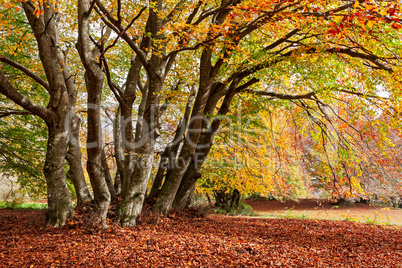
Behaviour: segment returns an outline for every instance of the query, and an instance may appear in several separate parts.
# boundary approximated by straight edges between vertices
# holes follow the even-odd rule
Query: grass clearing
[[[10,202],[6,202],[2,201],[1,203],[0,201],[0,209],[7,209],[5,208],[12,209],[33,210],[41,210],[49,208],[47,207],[49,206],[45,203],[34,203],[30,202],[28,203]]]
[[[245,200],[252,208],[253,206],[254,211],[259,217],[268,218],[299,219],[327,220],[342,221],[346,221],[360,223],[389,226],[388,225],[402,226],[402,209],[393,208],[373,205],[368,204],[354,203],[346,205],[342,204],[340,205],[322,204],[315,200],[300,200],[299,202],[291,201],[282,202],[278,201],[257,201]]]

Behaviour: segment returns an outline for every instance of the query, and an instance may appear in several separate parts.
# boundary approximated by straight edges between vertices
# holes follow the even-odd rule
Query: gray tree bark
[[[67,177],[72,181],[74,186],[77,198],[77,204],[78,206],[82,205],[86,202],[92,201],[92,198],[90,194],[89,190],[85,181],[85,177],[84,172],[82,166],[81,157],[82,159],[81,149],[78,142],[79,134],[80,118],[74,113],[73,117],[69,120],[71,120],[70,125],[71,126],[68,146],[68,150],[66,155],[66,159],[70,167],[67,173]]]
[[[65,179],[64,166],[64,162],[66,158],[70,158],[70,164],[72,168],[69,173],[72,178],[76,178],[75,184],[80,200],[88,200],[90,197],[84,179],[80,159],[79,147],[73,141],[72,137],[77,137],[78,133],[79,120],[76,116],[75,111],[75,97],[76,91],[72,83],[66,78],[69,77],[69,72],[65,61],[60,60],[58,34],[54,2],[42,6],[44,13],[38,17],[33,14],[34,10],[34,6],[29,2],[23,2],[22,5],[38,44],[39,54],[48,82],[39,80],[40,84],[48,90],[50,96],[50,100],[47,108],[37,105],[26,97],[20,94],[8,81],[5,75],[0,70],[0,91],[9,98],[26,109],[34,114],[39,116],[44,119],[47,125],[49,134],[44,171],[48,190],[49,224],[56,227],[64,225],[67,218],[73,214],[73,209],[70,196]],[[69,146],[69,154],[66,153]],[[71,129],[72,135],[68,134]]]
[[[163,86],[162,76],[160,72],[163,66],[163,64],[157,72],[157,70],[151,78],[150,76],[149,91],[147,95],[146,103],[145,107],[147,107],[144,113],[143,118],[139,117],[137,122],[136,131],[136,137],[134,171],[131,177],[130,184],[119,211],[122,225],[128,227],[136,225],[137,219],[141,212],[152,168],[154,157],[154,151],[155,141],[159,134],[157,120],[158,122],[159,102],[159,93]],[[158,66],[159,62],[155,65]]]
[[[44,169],[44,173],[47,184],[48,212],[48,224],[54,227],[63,226],[67,218],[68,218],[74,213],[69,192],[67,187],[65,175],[64,171],[64,167],[68,138],[66,134],[66,130],[61,126],[64,122],[47,123],[49,134],[46,157]]]
[[[128,126],[125,130],[126,139],[134,137],[133,143],[127,142],[129,146],[125,163],[125,170],[122,185],[122,192],[123,200],[119,207],[119,220],[123,226],[136,226],[137,219],[141,212],[154,159],[155,141],[159,134],[159,110],[160,94],[166,73],[166,62],[163,58],[164,53],[164,49],[157,48],[158,44],[152,48],[152,54],[148,60],[146,57],[147,48],[152,47],[152,41],[148,36],[143,39],[139,48],[129,37],[123,34],[123,38],[136,53],[136,57],[132,63],[126,85],[126,94],[128,88],[134,89],[138,84],[142,92],[142,98],[138,113],[138,117],[135,130],[135,136],[132,136],[132,127]],[[151,1],[146,28],[146,32],[150,34],[152,38],[161,40],[165,37],[157,34],[162,26],[163,21],[158,14],[162,9],[162,0]],[[127,118],[131,123],[132,108],[132,104],[128,107],[124,108],[121,104],[123,118]],[[147,83],[142,87],[139,78],[139,72],[143,67],[147,74]],[[113,21],[104,7],[100,6],[100,9]],[[115,22],[115,26],[121,31],[122,26]],[[134,151],[131,159],[130,155],[130,151]],[[126,116],[125,109],[129,111]]]
[[[23,2],[22,5],[38,44],[40,58],[44,68],[49,84],[49,88],[50,102],[45,110],[53,112],[51,117],[41,116],[47,123],[49,135],[44,172],[47,183],[49,215],[48,224],[56,227],[64,225],[67,218],[73,214],[73,209],[66,181],[64,170],[64,164],[69,140],[67,133],[71,123],[67,119],[70,108],[70,103],[67,89],[62,71],[58,61],[57,53],[58,49],[58,39],[57,28],[55,20],[55,13],[53,4],[44,5],[44,14],[38,18],[33,14],[34,8],[29,2]],[[26,100],[22,100],[21,104],[25,105]],[[29,107],[31,110],[38,107]]]
[[[94,200],[98,207],[98,211],[103,229],[107,227],[106,218],[111,198],[109,190],[106,182],[102,165],[102,155],[103,147],[101,119],[101,101],[103,86],[103,82],[104,78],[100,63],[96,59],[96,54],[100,52],[96,48],[91,50],[90,31],[90,21],[91,1],[87,0],[78,0],[78,36],[77,47],[80,57],[85,69],[85,80],[88,96],[87,115],[88,119],[87,148],[88,159],[87,164],[87,169],[88,173],[94,193]]]
[[[121,179],[123,176],[124,163],[123,162],[123,156],[121,150],[121,125],[120,120],[121,110],[120,105],[117,111],[116,110],[116,115],[114,120],[113,123],[113,129],[114,155],[116,163],[117,169],[117,170],[114,182],[114,187],[116,194],[116,195],[120,195],[122,190],[122,184]]]
[[[58,58],[67,88],[67,90],[69,97],[70,106],[69,117],[70,123],[68,149],[66,159],[69,165],[69,169],[67,176],[73,183],[77,198],[77,205],[79,206],[87,202],[93,201],[88,189],[82,165],[82,156],[79,141],[79,132],[81,120],[76,113],[76,102],[78,90],[76,88],[71,75],[67,61],[67,55],[68,51],[63,51],[58,47]]]

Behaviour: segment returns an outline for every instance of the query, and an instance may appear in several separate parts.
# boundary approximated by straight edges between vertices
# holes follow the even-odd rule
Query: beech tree
[[[7,60],[3,62],[19,69],[46,89],[50,99],[47,107],[40,106],[13,86],[6,74],[0,71],[0,92],[27,111],[42,118],[48,126],[48,145],[44,172],[47,182],[50,217],[49,224],[60,227],[73,212],[64,172],[64,161],[69,160],[72,179],[81,204],[91,199],[84,179],[76,137],[79,119],[75,116],[76,86],[73,82],[66,57],[61,48],[58,28],[73,29],[79,59],[74,56],[74,64],[80,66],[75,70],[85,70],[83,90],[87,99],[87,169],[98,214],[104,227],[111,197],[110,177],[105,175],[102,165],[103,151],[101,108],[103,93],[110,89],[118,103],[114,124],[115,156],[121,182],[115,180],[116,190],[121,188],[118,220],[124,226],[135,226],[146,196],[149,182],[154,182],[150,194],[157,198],[153,208],[156,212],[165,213],[172,209],[182,209],[191,204],[197,180],[201,177],[201,168],[209,153],[216,135],[235,98],[240,94],[252,94],[269,100],[278,99],[300,105],[308,115],[317,110],[325,116],[323,108],[332,106],[331,97],[339,97],[343,93],[362,98],[379,95],[386,90],[390,99],[397,100],[400,88],[400,6],[399,2],[351,1],[248,1],[123,1],[82,0],[60,3],[56,1],[30,1],[7,1],[6,7],[14,9],[22,8],[34,35],[45,78]],[[177,97],[182,105],[175,110],[181,114],[175,133],[162,151],[159,168],[153,180],[152,167],[164,122],[163,117]],[[349,75],[350,82],[340,81],[340,76],[331,69],[334,64]],[[119,60],[130,64],[116,67]],[[3,11],[11,18],[15,18],[11,12]],[[137,111],[136,98],[140,98]]]
[[[69,138],[68,137],[68,132],[70,128],[69,115],[70,107],[74,105],[73,98],[75,93],[74,88],[69,87],[68,82],[67,70],[63,70],[62,66],[59,62],[58,32],[56,23],[54,19],[55,13],[55,8],[50,3],[41,7],[39,12],[32,2],[22,2],[21,4],[29,24],[36,40],[40,60],[43,66],[43,71],[46,75],[47,81],[14,62],[2,57],[2,61],[7,63],[21,70],[36,81],[47,90],[50,99],[47,108],[37,104],[26,96],[22,95],[9,81],[6,75],[0,70],[0,92],[29,112],[42,118],[46,123],[48,130],[48,137],[46,157],[44,168],[44,173],[47,184],[47,193],[49,209],[49,224],[53,226],[60,226],[65,224],[65,220],[73,214],[73,208],[66,182],[64,170],[64,165],[67,154]],[[77,169],[82,168],[80,161],[76,161]]]

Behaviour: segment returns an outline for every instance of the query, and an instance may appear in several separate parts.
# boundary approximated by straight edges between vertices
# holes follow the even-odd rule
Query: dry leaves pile
[[[121,228],[111,223],[107,230],[94,232],[73,221],[63,228],[53,229],[45,226],[45,211],[18,211],[5,209],[0,211],[0,267],[180,267],[300,267],[402,267],[402,230],[347,222],[318,221],[310,220],[233,218],[222,216],[194,217],[189,214],[173,214],[168,217],[159,217],[156,223],[144,222],[135,228]]]

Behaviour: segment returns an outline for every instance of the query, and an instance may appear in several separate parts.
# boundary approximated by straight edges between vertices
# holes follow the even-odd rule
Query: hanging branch
[[[49,92],[50,91],[49,84],[43,79],[38,75],[21,64],[8,58],[4,56],[0,55],[0,62],[3,62],[23,72],[28,76],[30,77],[38,83],[43,87]]]

